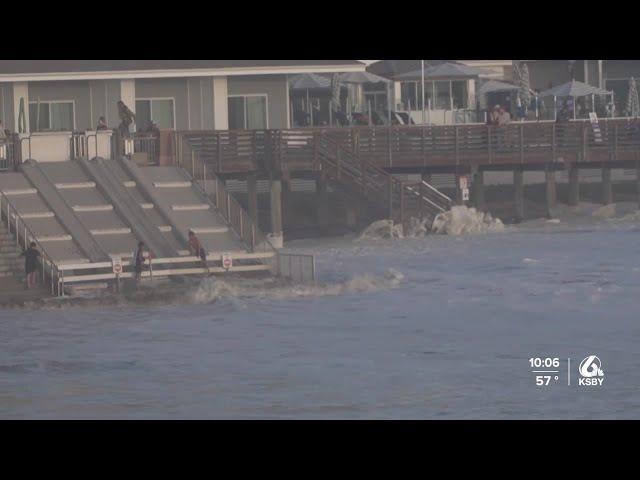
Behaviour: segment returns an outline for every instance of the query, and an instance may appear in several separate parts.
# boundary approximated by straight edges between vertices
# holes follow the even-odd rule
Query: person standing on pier
[[[189,241],[188,247],[191,255],[200,257],[203,266],[208,272],[209,270],[207,263],[206,252],[202,245],[200,241],[193,230],[188,231]]]
[[[130,128],[131,124],[135,121],[135,115],[121,100],[117,102],[118,112],[121,123],[119,127],[120,132],[123,138],[130,138]]]
[[[37,278],[37,261],[40,256],[40,252],[36,248],[36,243],[31,241],[29,248],[21,253],[20,255],[25,257],[26,288],[26,289],[30,289],[35,287]]]
[[[138,244],[137,248],[134,253],[133,257],[134,265],[134,278],[137,284],[140,282],[142,276],[142,272],[145,260],[145,244],[141,240]]]

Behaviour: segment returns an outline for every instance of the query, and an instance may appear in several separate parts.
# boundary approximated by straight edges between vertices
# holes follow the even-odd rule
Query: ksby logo
[[[578,385],[589,386],[601,386],[603,382],[604,373],[602,369],[602,361],[595,355],[590,355],[581,362],[579,366],[579,372],[582,377],[578,381]]]

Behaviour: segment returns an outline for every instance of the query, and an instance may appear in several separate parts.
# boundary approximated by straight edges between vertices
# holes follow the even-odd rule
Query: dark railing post
[[[521,124],[519,125],[519,129],[520,155],[520,163],[524,163],[524,126],[525,125]]]
[[[287,166],[283,160],[283,153],[284,147],[283,149],[284,142],[282,136],[282,131],[278,130],[275,134],[276,138],[276,146],[278,154],[278,169],[281,173]]]
[[[489,124],[486,128],[487,128],[487,142],[488,152],[489,164],[493,163],[493,157],[492,136],[492,128]]]
[[[456,124],[454,127],[454,148],[455,164],[459,166],[459,137],[458,139],[459,132],[458,127]]]
[[[400,182],[400,222],[403,226],[404,224],[404,212],[405,208],[404,201],[404,194],[405,186],[403,182]]]
[[[391,126],[389,126],[388,129],[388,167],[392,167],[392,151],[391,132]]]
[[[614,149],[614,160],[618,160],[618,124],[614,123]]]
[[[388,188],[389,206],[388,204],[389,210],[389,219],[393,220],[393,176],[390,174],[388,177]]]
[[[425,139],[425,134],[426,134],[424,125],[421,128],[421,151],[423,163],[423,166],[426,166],[426,160]]]
[[[587,148],[588,144],[587,133],[586,122],[582,122],[582,136],[581,134],[582,138],[581,159],[584,163],[587,159]]]
[[[319,132],[316,130],[314,130],[313,135],[313,147],[314,151],[313,170],[316,171],[320,171],[319,167],[318,162],[319,161],[318,152]]]
[[[220,131],[215,133],[216,139],[216,153],[217,157],[216,160],[217,168],[217,172],[215,173],[221,173],[222,169],[222,150],[221,135]]]
[[[557,155],[556,141],[557,137],[556,132],[556,125],[555,123],[551,125],[552,127],[551,143],[552,155],[552,160],[555,164],[556,161]]]

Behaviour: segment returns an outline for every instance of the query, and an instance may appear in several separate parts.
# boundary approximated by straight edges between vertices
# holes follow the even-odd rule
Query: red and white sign
[[[118,275],[122,273],[122,261],[121,257],[112,257],[112,269],[114,274]]]
[[[467,176],[460,176],[459,179],[459,186],[460,190],[463,190],[468,189],[468,180]]]
[[[233,261],[230,253],[226,252],[222,253],[221,257],[222,263],[222,267],[227,270],[229,270],[233,265]]]

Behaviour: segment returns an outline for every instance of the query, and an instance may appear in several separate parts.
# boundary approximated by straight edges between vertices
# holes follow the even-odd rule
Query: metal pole
[[[387,85],[387,94],[388,100],[387,98],[388,113],[389,125],[393,124],[392,123],[392,109],[393,111],[392,102],[392,88],[393,84],[394,83],[390,82]]]
[[[614,97],[614,93],[612,90],[611,95],[611,101],[612,105],[611,112],[611,116],[612,118],[615,117],[615,106]]]
[[[424,60],[421,60],[421,83],[422,89],[421,93],[422,99],[422,124],[426,124],[425,100],[425,79],[424,64]]]

